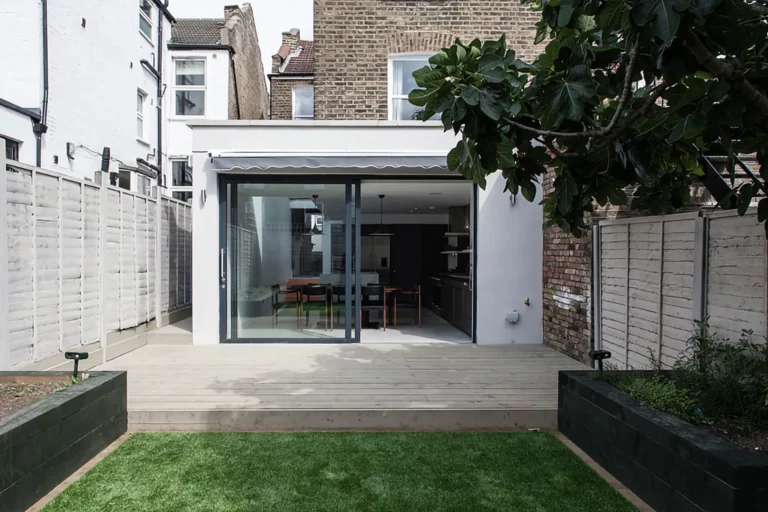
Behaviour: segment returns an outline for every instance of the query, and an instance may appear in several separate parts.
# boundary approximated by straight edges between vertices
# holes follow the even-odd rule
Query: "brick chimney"
[[[240,10],[240,7],[237,5],[226,5],[228,6],[224,6],[224,16],[225,20],[229,20],[234,14]]]
[[[297,28],[293,28],[289,31],[282,33],[282,44],[290,46],[290,53],[293,54],[297,51],[298,44],[300,39],[300,30]]]

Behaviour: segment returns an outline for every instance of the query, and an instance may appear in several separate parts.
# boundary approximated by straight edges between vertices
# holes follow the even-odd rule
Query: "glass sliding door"
[[[352,183],[296,183],[276,182],[256,183],[227,178],[222,183],[226,206],[222,258],[226,260],[226,288],[222,330],[227,341],[351,341],[353,337],[354,310],[352,261],[354,244],[352,239],[353,203],[354,192]]]

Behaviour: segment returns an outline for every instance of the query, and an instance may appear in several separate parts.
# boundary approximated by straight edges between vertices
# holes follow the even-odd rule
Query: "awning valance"
[[[212,164],[211,170],[219,172],[235,170],[311,169],[396,169],[400,168],[423,169],[447,169],[446,156],[442,155],[305,155],[222,154],[218,155],[213,154],[211,158]]]

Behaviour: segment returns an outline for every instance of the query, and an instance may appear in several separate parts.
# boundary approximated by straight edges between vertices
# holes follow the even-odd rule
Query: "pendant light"
[[[383,202],[385,195],[381,193],[378,197],[380,198],[380,222],[379,226],[376,231],[370,234],[369,236],[390,237],[394,235],[388,231],[384,228],[383,221]]]

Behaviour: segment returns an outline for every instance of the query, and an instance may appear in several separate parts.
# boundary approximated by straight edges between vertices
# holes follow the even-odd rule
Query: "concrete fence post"
[[[692,317],[694,321],[703,321],[707,316],[707,303],[708,259],[708,250],[709,246],[708,233],[708,218],[700,216],[695,219],[694,244],[694,272],[693,295],[693,306]]]
[[[8,240],[7,217],[7,180],[6,143],[5,139],[0,138],[0,370],[10,370],[10,349],[8,288],[9,284],[8,263]]]
[[[108,309],[107,292],[108,288],[107,255],[107,242],[106,244],[107,230],[108,188],[109,178],[108,173],[100,172],[96,172],[96,179],[100,186],[99,219],[99,317],[99,340],[101,349],[102,363],[107,363],[107,313]]]
[[[162,277],[163,273],[162,256],[162,195],[160,187],[155,187],[154,192],[154,196],[156,201],[155,214],[155,272],[155,302],[154,306],[155,312],[155,321],[158,328],[162,327],[161,314],[162,316]]]

